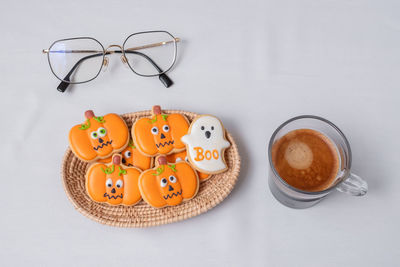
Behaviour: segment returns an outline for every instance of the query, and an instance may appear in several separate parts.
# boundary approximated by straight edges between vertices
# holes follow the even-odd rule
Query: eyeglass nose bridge
[[[123,49],[122,46],[114,44],[111,44],[113,45],[109,45],[105,50],[105,53],[109,52],[107,53],[111,54],[116,52],[112,50],[110,52],[109,50],[110,48],[115,47],[119,48],[122,52]]]
[[[128,60],[125,56],[123,52],[123,50],[122,46],[114,44],[110,45],[105,49],[105,54],[113,54],[117,52],[113,50],[108,50],[111,48],[115,47],[119,48],[121,52],[119,53],[122,53],[121,58],[122,63],[125,65],[127,64]]]

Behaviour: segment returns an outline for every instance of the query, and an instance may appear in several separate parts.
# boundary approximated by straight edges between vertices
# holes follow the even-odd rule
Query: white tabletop
[[[13,1],[3,2],[0,11],[0,53],[1,100],[1,178],[0,266],[303,266],[396,266],[400,259],[399,167],[400,61],[400,6],[398,1],[295,1],[180,1],[44,1],[40,3]],[[60,175],[60,165],[66,147],[69,128],[81,121],[84,110],[94,109],[97,114],[133,112],[151,108],[155,103],[167,109],[180,109],[213,114],[219,117],[237,141],[242,159],[242,167],[238,183],[228,198],[209,212],[182,222],[146,229],[122,229],[102,225],[87,218],[74,209],[64,193]],[[367,180],[370,192],[364,197],[353,197],[336,192],[315,207],[305,210],[294,210],[283,206],[274,199],[268,189],[266,144],[275,128],[285,120],[298,114],[316,114],[331,120],[342,129],[350,141],[353,152],[353,171]],[[40,51],[59,38],[91,35],[105,44],[121,44],[127,35],[136,31],[164,29],[181,38],[178,61],[170,76],[176,84],[166,90],[156,78],[141,78],[124,67],[118,56],[111,56],[109,68],[92,82],[76,86],[64,94],[55,90],[58,82],[49,69],[46,57]]]

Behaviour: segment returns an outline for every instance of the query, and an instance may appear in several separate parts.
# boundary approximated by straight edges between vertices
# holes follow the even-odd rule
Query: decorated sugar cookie
[[[137,149],[144,154],[151,157],[162,154],[169,154],[181,151],[185,149],[185,145],[181,142],[181,137],[187,133],[189,126],[187,119],[182,114],[162,114],[160,106],[154,106],[152,111],[154,115],[150,118],[143,118],[136,121],[132,128],[132,136]]]
[[[137,148],[134,145],[132,141],[130,141],[128,147],[123,150],[123,151],[119,153],[122,155],[122,164],[129,167],[136,167],[143,171],[144,170],[150,169],[153,165],[153,158],[151,157],[146,156],[139,152]],[[110,158],[98,160],[98,162],[107,163],[111,162],[111,157],[108,157]]]
[[[139,151],[133,143],[132,141],[131,141],[126,149],[121,152],[122,156],[122,163],[127,166],[133,166],[138,168],[142,170],[146,170],[151,168],[153,164],[153,158],[144,155],[140,152]]]
[[[228,168],[225,162],[224,155],[224,150],[230,146],[230,144],[225,137],[225,130],[221,122],[216,117],[209,115],[202,115],[193,121],[189,129],[188,134],[182,137],[181,139],[186,145],[189,161],[194,167],[197,170],[204,173],[213,174],[224,172]]]
[[[86,190],[91,199],[97,202],[105,202],[111,205],[134,205],[140,201],[141,197],[138,185],[138,180],[141,173],[139,169],[132,167],[121,167],[121,155],[115,154],[112,158],[112,163],[105,165],[107,164],[98,163],[91,165],[86,174]]]
[[[187,157],[186,150],[184,151],[168,155],[167,157],[167,161],[170,163],[176,163],[182,161],[190,162],[189,161]],[[200,182],[204,181],[210,178],[211,176],[210,174],[202,173],[197,171],[197,172]]]
[[[103,117],[96,117],[92,110],[85,111],[86,122],[80,125],[76,125],[70,130],[69,137],[69,144],[71,149],[76,156],[82,160],[87,161],[93,161],[97,159],[106,158],[110,156],[114,153],[123,150],[128,145],[129,139],[129,130],[124,120],[118,114],[108,114]]]
[[[191,199],[197,194],[199,186],[199,180],[196,172],[189,164],[184,161],[179,162],[175,164],[168,164],[165,156],[159,156],[156,160],[156,167],[150,170],[144,171],[139,178],[139,189],[144,200],[150,205],[156,208],[160,208],[166,206],[173,206],[178,205],[183,201]]]

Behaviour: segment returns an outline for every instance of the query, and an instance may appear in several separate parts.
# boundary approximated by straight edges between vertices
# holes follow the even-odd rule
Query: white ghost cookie
[[[220,120],[214,116],[208,115],[202,115],[194,120],[191,124],[187,135],[182,137],[181,141],[186,144],[187,154],[189,160],[193,167],[199,171],[204,173],[213,174],[224,172],[228,168],[225,162],[224,155],[224,150],[230,146],[230,144],[225,137],[225,130]]]

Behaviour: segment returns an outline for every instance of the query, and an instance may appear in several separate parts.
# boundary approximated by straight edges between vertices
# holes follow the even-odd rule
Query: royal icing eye
[[[91,132],[91,138],[93,139],[97,139],[98,137],[98,133],[96,131],[92,131],[94,132]]]
[[[102,127],[101,127],[97,129],[97,132],[100,137],[104,137],[106,134],[106,129]]]
[[[108,178],[106,182],[106,186],[110,188],[111,186],[112,188],[112,179],[110,178]]]
[[[187,163],[188,161],[188,157],[186,155],[185,160]]]
[[[130,158],[131,156],[131,152],[130,151],[126,151],[124,154],[124,155],[126,158]]]
[[[118,188],[122,188],[123,184],[123,182],[120,178],[116,183],[116,187]]]
[[[183,160],[179,157],[177,157],[175,161],[175,162],[179,162]]]
[[[164,125],[163,127],[163,131],[166,132],[170,131],[169,130],[169,126],[168,125]]]
[[[152,134],[154,135],[158,134],[158,129],[155,125],[151,130]]]
[[[170,182],[172,183],[176,183],[176,177],[171,175],[169,178]]]
[[[166,180],[168,179],[164,178],[162,179],[161,180],[160,185],[161,187],[165,187],[166,186],[168,181]]]
[[[201,126],[201,130],[204,130],[206,128],[203,126]]]
[[[214,126],[211,126],[211,130],[214,130]]]

